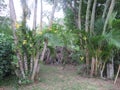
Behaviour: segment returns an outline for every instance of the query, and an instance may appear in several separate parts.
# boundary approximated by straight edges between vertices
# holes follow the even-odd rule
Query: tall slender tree
[[[42,21],[43,13],[43,9],[42,0],[40,0],[40,11],[41,9],[40,14],[40,30],[42,30]]]
[[[107,11],[108,8],[111,0],[107,0],[104,6],[104,10],[102,16],[103,20],[105,18]]]
[[[90,26],[90,33],[92,34],[94,32],[94,28],[95,18],[95,14],[96,8],[97,0],[94,0],[92,11],[91,19]]]
[[[82,4],[82,0],[79,1],[79,6],[78,19],[78,26],[81,31],[82,28],[81,25],[82,27],[81,22],[81,16]]]
[[[37,4],[38,0],[35,0],[34,12],[33,25],[33,30],[37,31],[36,30],[36,25],[37,13]]]
[[[86,15],[85,26],[85,31],[88,32],[89,28],[89,21],[90,13],[90,9],[92,1],[93,0],[88,0],[87,5]],[[85,52],[86,50],[86,62],[87,72],[88,74],[89,68],[89,52],[87,46]],[[87,45],[87,42],[86,43]]]
[[[115,0],[112,0],[111,3],[107,16],[105,22],[103,29],[103,35],[105,33],[108,22],[112,13],[114,9],[115,4]]]
[[[93,0],[88,0],[87,5],[86,15],[85,26],[85,31],[88,32],[89,28],[89,21],[90,17],[89,19],[90,15],[90,9],[92,1]]]
[[[9,0],[10,16],[11,20],[11,24],[13,32],[14,40],[15,45],[17,46],[18,42],[18,39],[16,33],[16,15],[14,5],[13,0]],[[22,76],[24,79],[25,77],[25,73],[23,67],[23,61],[21,59],[21,55],[19,49],[17,49],[16,52],[17,58],[19,62],[20,72],[21,70]]]
[[[94,0],[92,11],[91,19],[90,26],[90,33],[92,36],[93,31],[94,33],[94,28],[95,18],[95,14],[96,8],[97,0]],[[95,60],[96,62],[95,56],[92,57],[91,70],[91,77],[93,77],[93,75],[95,68]]]

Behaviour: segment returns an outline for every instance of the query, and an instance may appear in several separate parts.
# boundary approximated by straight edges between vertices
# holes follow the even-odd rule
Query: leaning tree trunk
[[[81,12],[82,8],[81,10],[82,6],[82,0],[79,1],[79,6],[78,19],[78,27],[81,31],[82,28],[81,27]]]
[[[105,6],[102,16],[103,20],[105,18],[107,10],[109,6],[111,0],[107,0],[105,4]]]
[[[105,23],[103,29],[103,35],[105,33],[108,22],[113,11],[115,4],[115,0],[112,0],[111,3],[107,16],[106,21],[105,19]]]
[[[116,77],[115,78],[114,83],[115,85],[117,80],[120,70],[120,65],[119,65]]]
[[[15,45],[17,46],[18,42],[18,39],[16,33],[16,16],[14,7],[13,0],[9,0],[10,16],[10,17],[12,21],[12,24],[11,22],[13,31],[14,41]],[[21,55],[19,50],[17,48],[16,53],[19,63],[20,70],[23,78],[25,78],[24,68],[23,67],[23,63],[21,59]]]
[[[102,79],[104,79],[103,73],[104,71],[106,62],[105,61],[101,67],[100,76]]]

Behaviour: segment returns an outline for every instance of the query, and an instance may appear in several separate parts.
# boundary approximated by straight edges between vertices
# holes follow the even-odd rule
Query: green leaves
[[[6,35],[2,33],[0,33],[0,79],[4,77],[3,76],[7,75],[5,74],[10,74],[12,70],[12,66],[11,63],[13,54],[12,47],[12,38],[11,37]]]
[[[57,46],[64,46],[63,40],[62,39],[59,35],[52,33],[46,33],[45,35],[44,33],[44,37],[48,39],[48,46],[56,47]]]
[[[120,31],[118,30],[112,30],[111,32],[104,34],[104,36],[110,45],[114,45],[116,47],[120,48]]]

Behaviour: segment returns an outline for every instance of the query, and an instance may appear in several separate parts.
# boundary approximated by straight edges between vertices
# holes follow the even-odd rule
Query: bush
[[[0,33],[0,79],[1,79],[6,76],[10,75],[12,72],[12,64],[11,66],[13,52],[12,49],[12,38],[11,37],[6,35],[2,33]]]

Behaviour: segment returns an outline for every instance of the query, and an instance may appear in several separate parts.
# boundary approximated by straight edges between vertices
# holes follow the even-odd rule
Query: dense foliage
[[[0,33],[0,79],[1,79],[5,76],[7,76],[11,74],[12,72],[12,63],[11,65],[13,58],[12,44],[12,38],[8,36],[4,35],[6,34]]]

